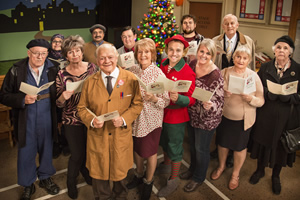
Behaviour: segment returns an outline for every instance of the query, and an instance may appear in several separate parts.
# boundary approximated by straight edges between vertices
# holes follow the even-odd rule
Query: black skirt
[[[251,128],[250,128],[245,131],[244,128],[244,120],[239,120],[237,121],[231,120],[223,116],[220,124],[217,128],[216,135],[216,143],[222,147],[227,148],[234,151],[241,151],[247,148],[248,143],[250,134]]]

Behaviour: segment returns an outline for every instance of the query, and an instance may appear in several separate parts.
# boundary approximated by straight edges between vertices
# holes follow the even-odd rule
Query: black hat
[[[283,42],[288,44],[292,49],[293,47],[293,51],[295,48],[294,43],[292,39],[287,35],[285,35],[281,37],[276,40],[274,44],[275,45],[279,42]]]
[[[26,47],[29,49],[36,46],[44,47],[48,49],[50,48],[50,46],[49,42],[44,39],[36,39],[32,40],[28,43]]]
[[[106,32],[106,28],[102,25],[100,24],[97,24],[93,25],[90,29],[90,33],[92,33],[95,29],[100,28],[102,31],[103,29],[104,34]]]

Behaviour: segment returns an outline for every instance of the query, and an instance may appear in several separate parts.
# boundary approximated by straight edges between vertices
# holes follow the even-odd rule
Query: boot
[[[143,183],[141,192],[140,196],[140,200],[148,200],[150,199],[153,185],[154,180],[153,182],[153,180],[149,183],[144,177],[143,179]]]
[[[176,179],[168,179],[167,181],[167,185],[162,188],[158,193],[158,195],[157,193],[158,197],[165,197],[169,195],[174,192],[177,188],[179,184],[178,178],[174,178]]]

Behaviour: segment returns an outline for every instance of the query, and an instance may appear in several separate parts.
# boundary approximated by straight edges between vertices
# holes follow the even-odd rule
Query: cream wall
[[[273,53],[271,47],[274,43],[277,38],[283,35],[288,35],[288,26],[280,26],[270,25],[269,23],[271,15],[269,11],[266,16],[266,24],[249,23],[245,22],[240,22],[239,31],[251,37],[255,41],[257,41],[258,47],[262,47],[261,51],[266,52],[269,56],[273,57]],[[180,18],[185,14],[189,14],[189,2],[207,2],[212,3],[216,2],[219,3],[223,3],[222,12],[222,16],[231,13],[236,15],[236,7],[238,0],[184,0],[183,6],[174,6],[174,14],[176,18],[176,22],[180,28]],[[144,17],[143,15],[148,13],[149,0],[132,0],[132,26],[136,28]],[[271,11],[272,0],[270,0],[266,6],[267,10]],[[175,0],[171,1],[175,4]]]

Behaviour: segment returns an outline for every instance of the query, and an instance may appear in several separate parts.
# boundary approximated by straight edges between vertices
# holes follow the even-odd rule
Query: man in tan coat
[[[238,46],[245,45],[250,49],[251,53],[251,61],[248,66],[251,69],[255,71],[255,46],[253,41],[249,36],[245,35],[238,31],[237,30],[239,26],[239,24],[236,16],[231,14],[228,14],[224,16],[222,23],[222,28],[224,32],[224,33],[213,38],[214,42],[215,41],[218,48],[218,53],[215,60],[215,64],[221,69],[223,69],[233,65],[233,61],[232,56],[235,50]]]
[[[92,183],[95,199],[107,199],[112,198],[123,199],[127,199],[127,190],[124,181],[127,175],[128,170],[132,168],[133,162],[132,122],[138,117],[142,109],[143,105],[138,81],[132,73],[117,66],[118,54],[116,48],[109,44],[104,44],[96,49],[97,63],[101,70],[87,79],[83,86],[80,101],[78,105],[78,114],[88,129],[87,140],[87,158],[86,165],[89,170],[90,175],[93,179]],[[108,121],[101,121],[94,117],[87,109],[88,109],[98,116],[118,110],[120,116]],[[111,191],[109,181],[113,181],[113,188]]]
[[[98,47],[103,44],[110,44],[110,43],[105,41],[104,38],[106,31],[106,27],[100,24],[95,24],[89,29],[92,36],[93,41],[84,44],[84,61],[93,63],[97,65],[96,57],[95,53],[97,48]]]

